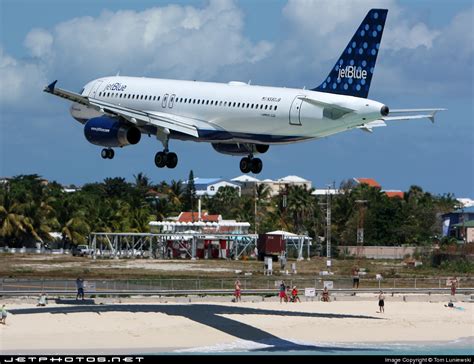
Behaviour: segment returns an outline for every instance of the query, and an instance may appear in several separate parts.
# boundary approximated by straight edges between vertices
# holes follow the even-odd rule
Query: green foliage
[[[0,185],[0,243],[13,247],[51,240],[49,233],[56,230],[63,233],[63,246],[85,243],[89,232],[149,232],[148,221],[177,215],[182,211],[197,211],[197,202],[193,171],[190,171],[188,182],[183,189],[182,181],[161,182],[156,185],[142,172],[134,176],[134,183],[129,183],[122,177],[107,178],[102,182],[85,184],[78,192],[66,193],[57,182],[46,183],[38,174],[14,176],[7,184]],[[364,227],[364,245],[396,245],[408,244],[421,247],[415,258],[441,233],[441,223],[438,216],[453,209],[457,202],[452,195],[433,196],[417,186],[411,186],[402,198],[389,198],[379,189],[364,185],[357,185],[351,180],[342,182],[340,188],[344,192],[330,197],[332,216],[331,242],[334,256],[338,253],[337,246],[356,245],[358,228]],[[220,188],[213,198],[201,197],[202,208],[213,214],[221,214],[223,218],[250,222],[252,232],[256,229],[258,233],[279,230],[309,234],[316,242],[318,237],[325,236],[327,196],[314,197],[309,189],[291,186],[272,198],[268,186],[260,183],[252,196],[239,196],[237,190],[229,187]],[[440,244],[442,252],[450,252],[456,244],[448,239],[441,239]]]
[[[440,265],[439,268],[445,271],[460,273],[468,273],[472,274],[474,271],[474,263],[466,259],[458,259],[460,260],[455,260],[451,261],[447,260],[443,261]]]

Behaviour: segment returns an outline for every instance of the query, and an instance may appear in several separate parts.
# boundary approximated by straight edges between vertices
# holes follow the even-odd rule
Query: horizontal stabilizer
[[[434,123],[434,119],[435,115],[438,111],[443,111],[448,109],[442,108],[433,108],[429,109],[398,109],[390,110],[389,116],[383,118],[383,120],[388,121],[395,121],[408,120],[428,118],[432,122]],[[410,113],[415,115],[402,115]],[[413,114],[415,113],[423,113],[421,114]],[[394,117],[390,115],[395,114]]]

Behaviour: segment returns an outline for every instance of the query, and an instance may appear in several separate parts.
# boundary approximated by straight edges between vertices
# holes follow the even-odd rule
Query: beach
[[[229,297],[198,299],[168,299],[147,297],[142,299],[96,299],[92,304],[56,303],[52,299],[46,307],[36,307],[34,300],[12,299],[6,301],[9,314],[5,325],[0,325],[0,354],[138,354],[226,352],[256,350],[281,350],[320,351],[330,354],[332,348],[350,349],[361,346],[376,350],[382,345],[430,343],[445,343],[446,347],[461,340],[469,346],[474,342],[474,319],[473,304],[467,300],[455,302],[455,308],[445,307],[446,300],[427,296],[419,298],[386,297],[385,313],[378,313],[378,305],[375,297],[340,298],[333,302],[305,301],[298,303],[280,303],[275,299],[265,299],[244,297],[244,302],[232,303]]]

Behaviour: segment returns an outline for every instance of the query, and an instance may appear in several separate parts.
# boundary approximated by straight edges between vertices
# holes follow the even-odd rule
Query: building
[[[241,194],[244,195],[250,196],[254,196],[255,194],[256,189],[261,182],[260,180],[254,177],[250,176],[244,174],[244,175],[239,176],[232,179],[231,178],[231,182],[240,185],[241,189]]]
[[[268,186],[270,190],[270,194],[272,197],[283,193],[289,188],[293,186],[294,187],[301,187],[311,191],[312,186],[312,182],[301,177],[292,175],[287,176],[277,180],[273,180],[267,179],[259,182]]]
[[[474,206],[463,208],[448,213],[442,215],[443,226],[442,237],[454,237],[459,236],[460,232],[459,231],[459,226],[457,229],[453,226],[458,225],[466,224],[472,220],[474,220]]]
[[[463,222],[455,224],[452,226],[456,238],[461,241],[465,241],[467,243],[474,243],[474,220],[470,220],[463,223]]]
[[[206,195],[211,197],[215,195],[221,187],[230,187],[235,188],[238,192],[239,198],[241,195],[241,187],[239,184],[228,182],[223,179],[219,178],[194,178],[194,183],[197,197]],[[187,185],[188,181],[183,184]]]

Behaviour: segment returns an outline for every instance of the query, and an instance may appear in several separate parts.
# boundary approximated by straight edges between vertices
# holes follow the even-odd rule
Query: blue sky
[[[311,180],[319,187],[353,177],[373,177],[386,189],[406,190],[414,183],[435,194],[453,193],[458,197],[474,197],[474,115],[473,100],[474,10],[472,1],[308,1],[304,0],[230,1],[49,1],[1,0],[0,5],[0,176],[35,173],[64,184],[81,184],[120,175],[130,180],[141,171],[155,182],[174,179],[186,179],[192,168],[195,176],[232,178],[241,174],[238,167],[240,158],[217,154],[209,144],[173,141],[170,147],[180,156],[177,169],[157,169],[153,162],[154,154],[162,148],[155,138],[144,137],[138,145],[117,150],[115,160],[101,160],[99,147],[90,144],[84,139],[82,126],[70,117],[68,102],[43,93],[43,86],[57,78],[61,87],[78,91],[93,78],[114,74],[224,82],[235,80],[270,86],[313,87],[320,84],[369,9],[376,7],[388,8],[389,12],[369,97],[395,108],[445,107],[449,110],[438,114],[434,125],[427,120],[394,123],[371,134],[356,130],[335,135],[321,140],[271,148],[262,158],[265,167],[259,178],[277,178],[289,175],[298,175]]]

